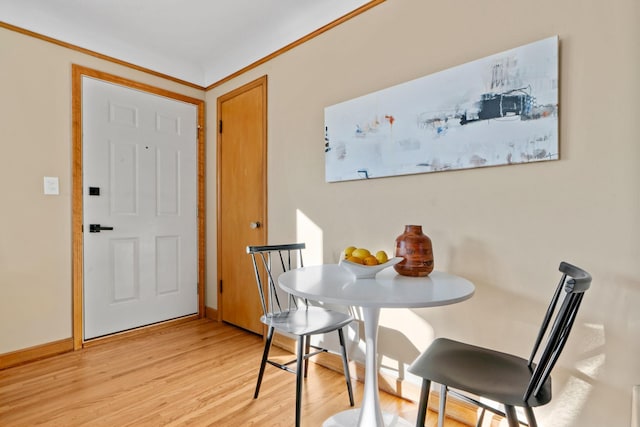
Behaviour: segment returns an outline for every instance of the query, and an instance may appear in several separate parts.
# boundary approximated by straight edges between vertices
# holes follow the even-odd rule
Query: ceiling
[[[0,21],[27,30],[181,80],[200,86],[206,87],[263,58],[370,2],[370,0],[0,0]]]

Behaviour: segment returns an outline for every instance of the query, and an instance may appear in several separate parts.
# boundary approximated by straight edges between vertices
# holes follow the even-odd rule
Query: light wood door
[[[198,312],[197,166],[197,109],[194,105],[88,77],[83,77],[83,118],[84,254],[84,338],[89,339]]]
[[[218,98],[218,265],[220,318],[224,321],[259,334],[263,333],[262,323],[258,320],[262,312],[250,257],[246,252],[247,245],[258,245],[266,243],[266,138],[267,80],[265,76]]]

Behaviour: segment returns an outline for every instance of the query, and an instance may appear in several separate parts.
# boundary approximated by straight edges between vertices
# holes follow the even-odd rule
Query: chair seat
[[[543,405],[551,401],[551,377],[547,379],[538,395],[530,397],[526,403],[522,400],[532,375],[532,368],[527,366],[527,360],[513,355],[467,344],[444,338],[437,338],[431,345],[409,368],[409,372],[437,383],[444,384],[451,388],[482,396],[495,401],[514,406],[527,406],[534,407]]]
[[[299,309],[286,311],[268,316],[262,316],[260,320],[266,325],[274,327],[278,331],[298,335],[311,335],[334,331],[347,325],[354,320],[352,316],[344,313],[312,306],[307,306]]]

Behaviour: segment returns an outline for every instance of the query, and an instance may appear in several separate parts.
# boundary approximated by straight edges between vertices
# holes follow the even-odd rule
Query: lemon
[[[370,266],[374,266],[379,264],[378,260],[375,256],[371,255],[369,255],[363,259],[363,264],[366,265]]]
[[[355,246],[349,246],[344,249],[344,258],[346,259],[350,256],[351,256],[353,252],[356,248]]]
[[[364,248],[357,248],[350,254],[353,256],[357,257],[361,259],[365,259],[367,256],[371,255],[370,251]]]
[[[388,261],[388,257],[385,251],[378,251],[375,256],[375,257],[380,264],[382,264]]]
[[[359,264],[363,264],[363,259],[362,259],[358,257],[353,256],[349,256],[346,260],[351,262]]]

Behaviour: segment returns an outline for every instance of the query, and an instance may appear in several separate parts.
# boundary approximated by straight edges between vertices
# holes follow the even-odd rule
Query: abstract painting
[[[558,38],[555,36],[477,60],[334,105],[325,108],[325,165],[326,181],[331,182],[534,162],[559,159],[558,126]]]

